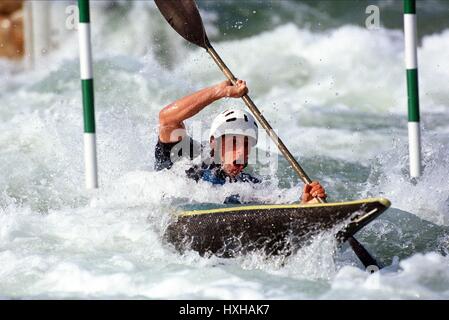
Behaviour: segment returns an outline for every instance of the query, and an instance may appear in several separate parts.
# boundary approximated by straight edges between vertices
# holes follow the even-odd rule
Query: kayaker
[[[257,143],[258,137],[258,125],[250,113],[236,109],[229,109],[222,112],[213,120],[209,137],[210,149],[210,156],[201,163],[186,170],[187,176],[197,181],[202,180],[207,181],[215,185],[222,185],[228,182],[238,182],[259,183],[260,179],[242,171],[246,168],[251,150]],[[214,102],[223,98],[240,98],[249,92],[245,81],[239,79],[234,87],[230,81],[225,81],[211,87],[206,88],[180,99],[163,108],[159,114],[159,135],[155,150],[155,170],[170,169],[175,161],[183,157],[194,158],[195,150],[198,149],[199,144],[186,134],[184,121],[194,116]],[[301,203],[318,203],[316,197],[326,198],[326,192],[319,182],[315,181],[304,186]],[[226,198],[225,203],[239,203],[238,195]]]

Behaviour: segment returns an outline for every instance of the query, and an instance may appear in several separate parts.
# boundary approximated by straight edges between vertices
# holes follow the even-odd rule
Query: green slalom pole
[[[94,103],[93,65],[92,60],[91,38],[90,19],[89,0],[78,0],[79,14],[79,25],[78,29],[79,35],[80,61],[80,67],[83,107],[84,125],[84,148],[85,170],[85,174],[86,188],[91,189],[98,188],[97,159],[96,148],[95,118]]]
[[[404,0],[404,27],[405,49],[405,60],[407,79],[408,103],[408,124],[409,146],[410,168],[410,173],[411,177],[419,177],[421,174],[421,142],[420,123],[418,79],[417,38],[416,0]]]

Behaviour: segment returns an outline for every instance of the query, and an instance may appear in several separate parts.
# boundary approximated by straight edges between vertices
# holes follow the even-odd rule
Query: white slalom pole
[[[36,60],[47,55],[50,49],[51,42],[51,38],[50,34],[51,32],[50,17],[50,3],[47,1],[31,1],[32,11],[33,16],[32,19],[33,41],[33,52]]]
[[[84,126],[84,152],[85,164],[86,186],[89,189],[93,189],[98,188],[97,157],[96,150],[95,116],[94,105],[94,94],[92,53],[91,44],[90,23],[89,0],[78,0],[78,4],[80,13],[79,30],[80,64],[81,79],[83,102]]]
[[[404,0],[404,25],[405,47],[405,61],[407,76],[408,106],[408,126],[409,146],[410,168],[410,173],[411,177],[419,177],[421,174],[421,144],[420,123],[419,100],[418,70],[417,47],[417,29],[416,6],[416,0]]]

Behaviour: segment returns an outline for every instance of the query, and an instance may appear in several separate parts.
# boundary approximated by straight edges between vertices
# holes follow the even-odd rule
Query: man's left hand
[[[303,193],[301,198],[301,202],[302,204],[309,203],[319,203],[318,199],[315,198],[327,199],[326,198],[327,196],[324,189],[319,182],[315,181],[313,181],[313,182],[304,186]]]

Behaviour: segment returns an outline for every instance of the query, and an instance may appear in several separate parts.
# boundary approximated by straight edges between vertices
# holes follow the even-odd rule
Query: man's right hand
[[[246,81],[241,80],[237,80],[236,86],[235,84],[234,86],[230,80],[226,80],[218,85],[219,90],[222,92],[223,97],[241,98],[243,96],[248,93],[248,89],[246,83]]]

